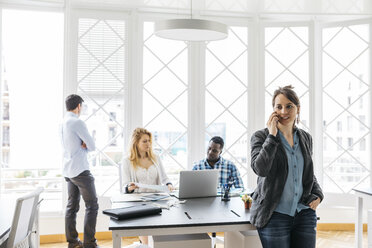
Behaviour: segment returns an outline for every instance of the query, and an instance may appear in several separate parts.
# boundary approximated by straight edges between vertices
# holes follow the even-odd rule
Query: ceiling
[[[372,0],[0,0],[0,4],[4,6],[13,6],[17,5],[30,6],[40,6],[62,8],[70,7],[73,8],[99,9],[124,10],[135,10],[140,12],[155,13],[167,13],[185,16],[218,16],[241,17],[249,17],[256,16],[263,17],[282,16],[289,15],[294,16],[299,15],[304,16],[346,16],[371,17],[372,13]]]

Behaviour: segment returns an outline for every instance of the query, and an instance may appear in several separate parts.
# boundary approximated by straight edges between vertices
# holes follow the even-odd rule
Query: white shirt
[[[143,184],[153,185],[157,185],[158,179],[158,173],[156,168],[155,165],[151,165],[151,166],[147,168],[148,169],[138,166],[135,171],[135,172],[138,182],[142,183]],[[155,190],[147,189],[141,189],[141,188],[137,191],[140,192],[152,192]]]
[[[62,124],[60,130],[61,139],[63,151],[63,176],[65,177],[72,178],[77,176],[84,171],[89,169],[89,164],[87,158],[87,152],[95,150],[95,144],[93,139],[89,133],[85,123],[79,119],[77,115],[72,112],[68,111],[65,116]],[[87,148],[82,148],[82,141],[86,144]]]
[[[122,163],[120,167],[121,173],[120,172],[121,178],[121,183],[122,183],[121,187],[124,188],[131,182],[139,182],[136,169],[132,165],[129,159],[130,158],[125,158]],[[155,160],[152,161],[154,164],[148,168],[153,167],[157,172],[157,176],[152,178],[156,180],[156,182],[152,184],[159,185],[164,185],[171,182],[170,181],[165,172],[165,170],[161,160],[159,156],[155,155]],[[137,189],[134,191],[137,192]],[[125,190],[122,191],[125,192]]]

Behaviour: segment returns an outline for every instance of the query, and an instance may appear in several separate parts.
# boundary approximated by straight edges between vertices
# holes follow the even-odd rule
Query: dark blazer
[[[257,227],[262,228],[267,224],[279,202],[285,185],[288,174],[288,163],[286,154],[283,146],[281,143],[279,135],[275,136],[269,134],[267,127],[254,133],[251,138],[251,166],[253,170],[258,176],[258,184],[252,196],[253,200],[251,211],[251,223]],[[307,205],[318,197],[323,200],[323,195],[322,190],[315,177],[312,158],[312,138],[310,134],[301,129],[296,129],[304,159],[304,165],[302,181],[303,189],[303,193],[300,202],[305,205]]]

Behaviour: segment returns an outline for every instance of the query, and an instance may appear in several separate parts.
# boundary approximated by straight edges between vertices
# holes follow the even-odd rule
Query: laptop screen
[[[200,197],[217,196],[218,179],[219,175],[219,170],[195,170],[191,171],[181,171],[180,174],[179,198],[195,198]]]

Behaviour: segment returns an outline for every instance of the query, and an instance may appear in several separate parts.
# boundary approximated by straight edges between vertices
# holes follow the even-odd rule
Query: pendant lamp
[[[175,40],[190,41],[211,41],[225,39],[228,35],[228,30],[227,25],[218,22],[206,20],[198,19],[170,19],[159,21],[155,23],[155,35],[163,38]]]
[[[162,38],[175,40],[188,41],[210,41],[219,40],[227,38],[228,34],[228,29],[227,25],[219,22],[207,20],[199,19],[193,19],[192,16],[192,0],[191,0],[190,9],[190,19],[170,19],[158,21],[155,24],[155,35]]]

